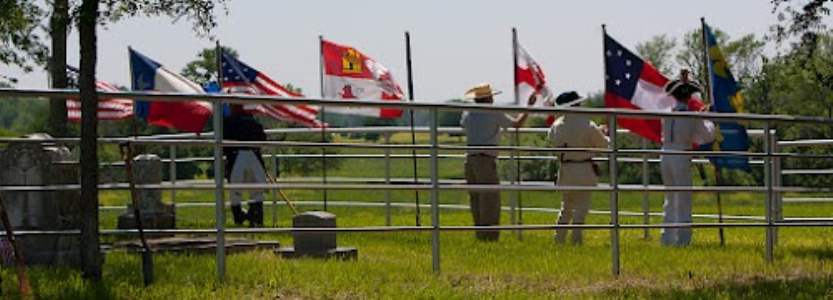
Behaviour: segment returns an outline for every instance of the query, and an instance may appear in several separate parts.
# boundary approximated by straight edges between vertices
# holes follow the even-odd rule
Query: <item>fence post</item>
[[[213,103],[213,109],[215,113],[213,114],[214,144],[214,173],[215,187],[215,217],[216,239],[216,264],[217,280],[222,283],[225,278],[225,239],[224,235],[225,231],[224,188],[224,177],[223,144],[222,146],[223,137],[222,100],[215,100]]]
[[[169,180],[172,184],[171,193],[171,203],[176,215],[176,191],[177,173],[176,158],[177,160],[176,145],[171,145],[169,149],[169,160],[170,158],[169,167]]]
[[[391,195],[390,190],[386,189],[384,192],[385,204],[385,222],[386,226],[391,226]],[[390,148],[385,148],[384,153],[384,162],[385,184],[390,186],[390,173],[391,169],[390,160]],[[390,144],[391,135],[388,131],[383,134],[384,137],[384,141],[386,145]]]
[[[272,226],[277,228],[277,213],[278,207],[277,202],[278,204],[278,191],[277,187],[272,189],[271,188],[272,198]],[[273,151],[272,156],[272,169],[274,178],[277,180],[280,176],[279,172],[278,155],[277,151]],[[272,183],[277,185],[277,181]]]
[[[431,108],[431,115],[430,137],[431,147],[430,169],[431,173],[431,190],[430,194],[431,202],[431,209],[432,225],[433,229],[432,234],[432,269],[436,274],[440,274],[440,233],[439,229],[440,225],[439,210],[438,202],[439,202],[438,188],[439,184],[438,173],[438,113],[436,108]]]
[[[610,139],[610,146],[612,151],[609,156],[610,185],[612,189],[610,193],[610,200],[611,222],[612,226],[611,231],[612,271],[613,276],[620,276],[620,270],[619,228],[618,195],[618,187],[617,154],[618,150],[617,135],[617,119],[615,114],[611,113],[609,116],[608,134]]]
[[[764,145],[766,156],[764,160],[765,166],[765,184],[766,188],[765,205],[765,216],[767,224],[765,238],[765,258],[766,262],[771,263],[773,260],[774,249],[773,204],[773,179],[772,154],[773,154],[771,145],[772,138],[770,130],[770,125],[769,121],[765,121],[764,126],[765,138]]]
[[[778,191],[774,191],[774,218],[778,222],[783,222],[783,195]],[[773,163],[773,179],[774,187],[780,188],[782,185],[782,174],[781,157],[775,157]],[[772,129],[770,148],[776,153],[780,152],[778,145],[777,129]],[[774,246],[778,244],[779,228],[775,226],[774,230],[773,241]]]
[[[642,207],[643,213],[643,223],[646,225],[650,223],[650,194],[647,189],[650,183],[648,154],[642,154],[642,182],[643,186],[646,190],[643,191]],[[642,150],[646,150],[648,146],[647,139],[641,137],[641,146]],[[644,228],[643,238],[647,240],[650,238],[650,232],[648,228]]]

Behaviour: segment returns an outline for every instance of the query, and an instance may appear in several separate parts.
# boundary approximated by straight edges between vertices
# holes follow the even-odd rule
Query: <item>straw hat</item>
[[[463,98],[469,100],[474,100],[478,99],[491,97],[497,95],[501,93],[500,91],[493,90],[491,84],[487,83],[483,83],[473,87],[466,92]]]

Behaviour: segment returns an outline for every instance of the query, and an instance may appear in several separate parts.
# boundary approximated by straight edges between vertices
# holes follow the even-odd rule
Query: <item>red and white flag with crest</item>
[[[326,40],[322,40],[322,52],[324,67],[324,97],[335,99],[357,99],[395,101],[400,101],[404,98],[402,90],[393,78],[389,70],[369,57],[352,47],[337,44]],[[382,108],[337,108],[326,110],[338,113],[351,114],[390,119],[399,117],[403,114],[401,109]]]
[[[538,94],[539,99],[544,100],[537,102],[542,104],[547,100],[551,100],[553,97],[552,93],[546,83],[546,77],[542,69],[525,49],[520,44],[516,44],[516,62],[515,81],[517,85],[518,95],[518,100],[523,103],[534,93]]]

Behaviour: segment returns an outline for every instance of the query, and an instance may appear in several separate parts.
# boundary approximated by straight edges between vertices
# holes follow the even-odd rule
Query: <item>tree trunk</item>
[[[51,80],[51,88],[58,89],[63,89],[68,87],[66,64],[67,58],[67,40],[69,16],[69,7],[68,0],[54,0],[52,15],[50,21],[51,51],[51,56],[49,62],[49,69]],[[50,99],[49,118],[49,133],[56,137],[65,137],[68,135],[67,128],[67,111],[65,99],[60,98]]]
[[[81,205],[82,215],[81,242],[82,247],[81,254],[83,277],[97,281],[101,279],[102,260],[99,245],[99,228],[98,195],[97,185],[98,181],[97,134],[97,94],[95,86],[97,50],[96,30],[99,0],[83,0],[80,10],[79,24],[80,48],[81,53],[79,86],[80,90],[82,118],[81,123],[80,161],[81,169]]]

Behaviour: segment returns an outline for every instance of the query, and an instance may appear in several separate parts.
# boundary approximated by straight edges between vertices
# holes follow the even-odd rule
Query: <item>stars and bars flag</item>
[[[671,111],[676,102],[674,98],[664,92],[664,86],[669,80],[653,66],[636,55],[605,33],[604,38],[605,86],[605,107],[652,111]],[[630,118],[619,117],[617,121],[620,126],[627,129],[636,134],[655,142],[661,142],[662,127],[660,119]],[[689,101],[689,110],[695,111],[703,109],[703,102],[693,97]]]
[[[222,84],[223,92],[228,93],[234,88],[242,88],[249,89],[254,94],[269,95],[294,98],[299,98],[304,96],[289,90],[272,79],[265,74],[251,67],[225,52],[221,53],[221,64]],[[244,109],[262,114],[276,119],[309,127],[319,128],[326,125],[317,119],[318,108],[314,106],[306,105],[270,104],[253,104],[251,105],[245,105]]]
[[[103,121],[111,121],[128,119],[133,116],[133,101],[129,99],[114,98],[116,99],[99,99],[97,107],[97,112],[98,120]],[[72,122],[81,122],[81,102],[74,99],[66,99],[67,119]],[[120,91],[116,86],[104,81],[97,80],[95,83],[98,91],[107,92],[116,92]],[[79,69],[67,65],[67,72],[71,82],[78,82],[77,78],[79,74]]]
[[[324,97],[335,99],[367,99],[389,101],[400,101],[404,98],[402,90],[393,78],[389,70],[369,57],[352,47],[342,45],[322,39],[321,48],[323,61]],[[402,114],[402,109],[382,108],[336,108],[326,110],[340,113],[351,114],[388,119],[399,118]]]

